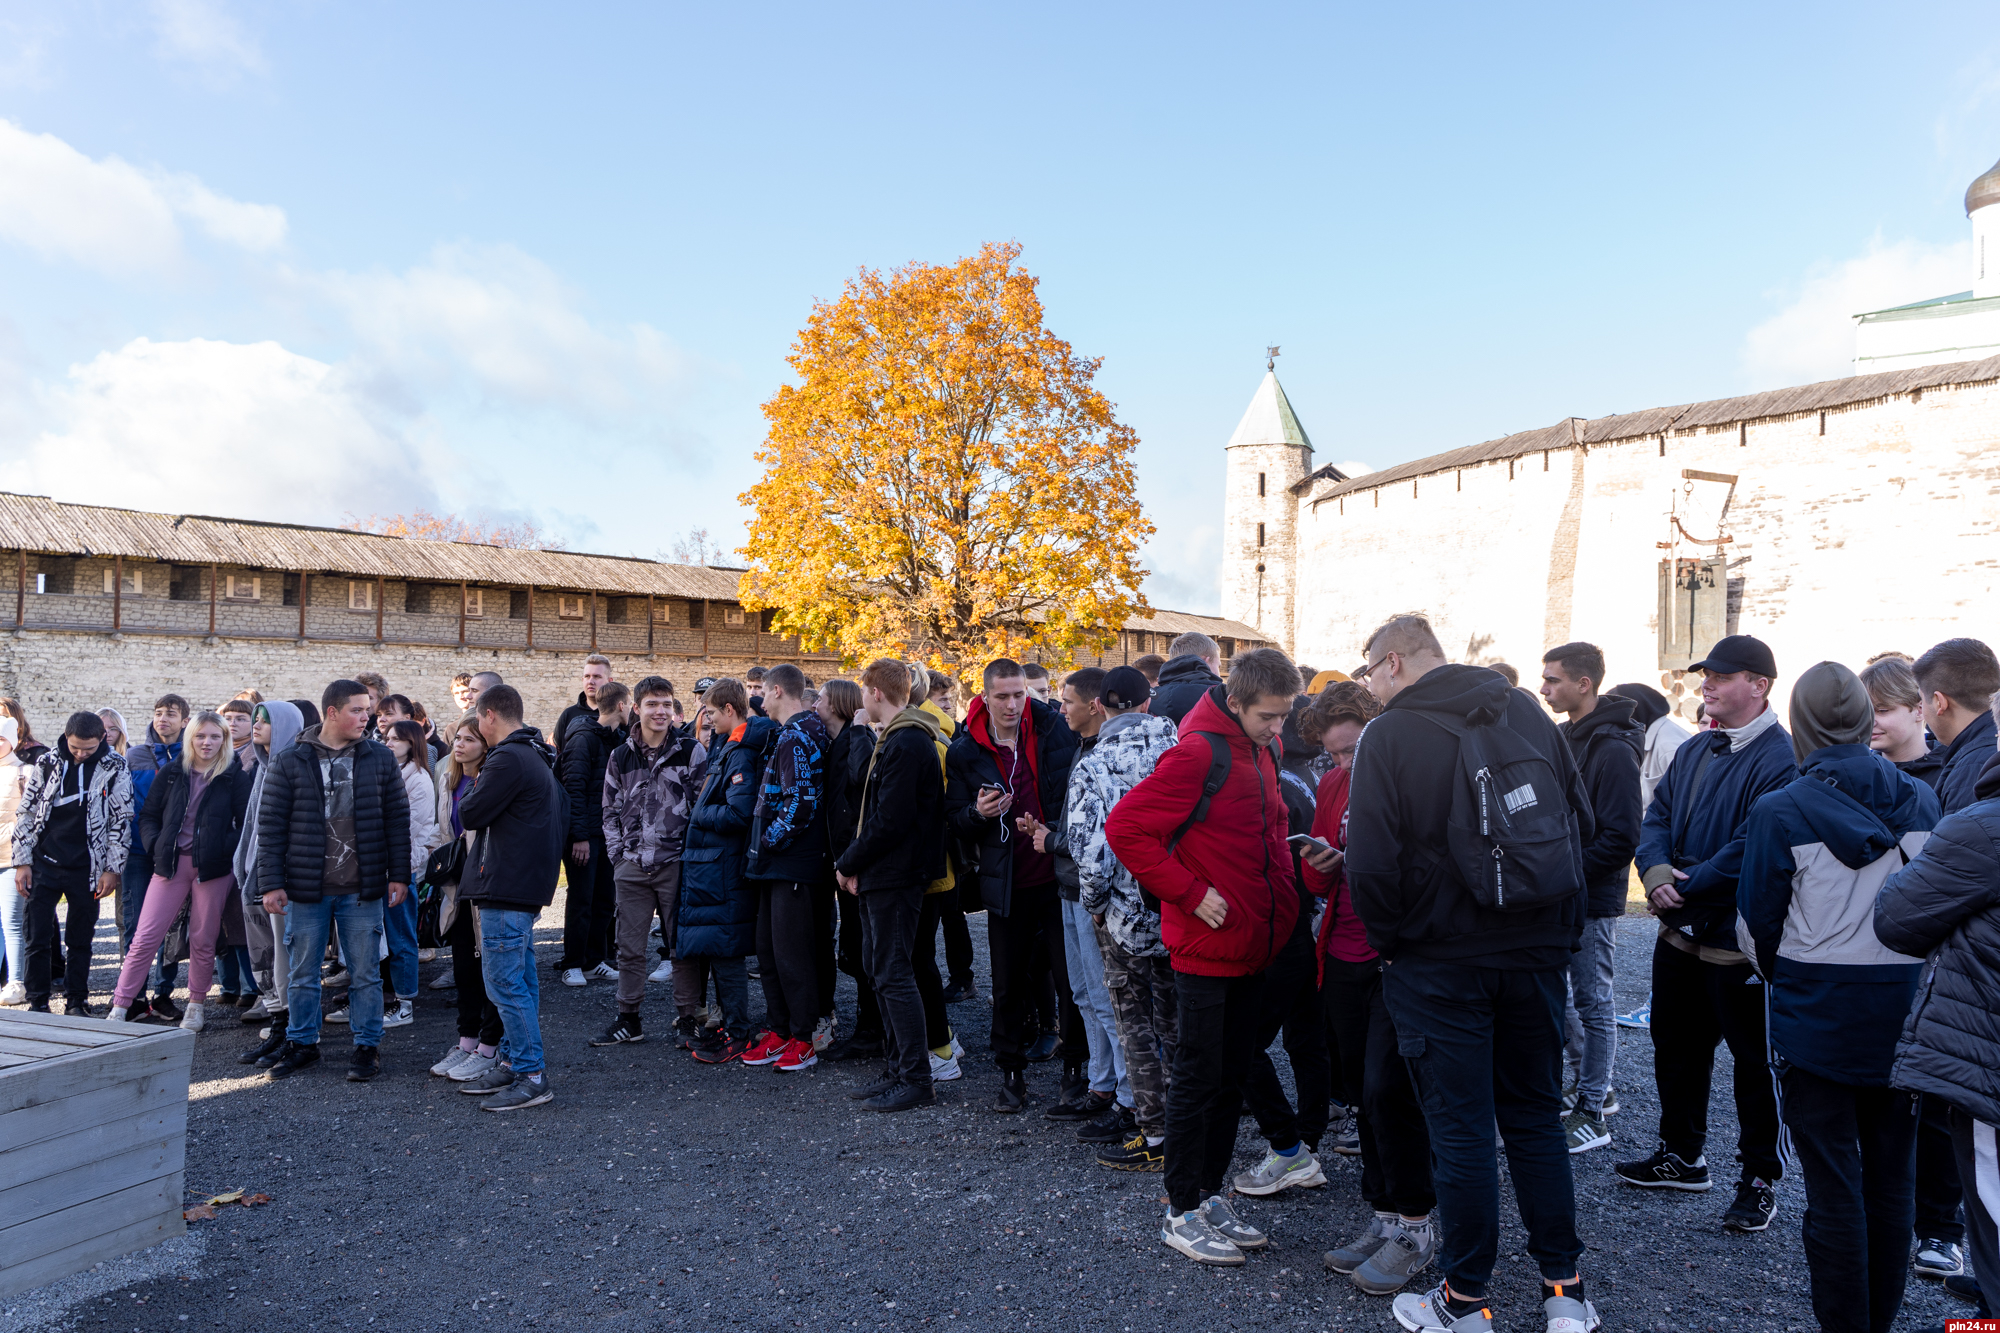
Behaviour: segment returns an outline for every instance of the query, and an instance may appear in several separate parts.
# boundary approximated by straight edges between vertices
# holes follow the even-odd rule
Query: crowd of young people
[[[2000,1275],[1993,1205],[1972,1183],[2000,1119],[2000,857],[1999,660],[1975,639],[1801,673],[1784,727],[1769,703],[1779,665],[1755,637],[1727,636],[1700,663],[1703,730],[1681,728],[1657,690],[1606,682],[1604,654],[1582,641],[1547,651],[1536,698],[1511,671],[1449,662],[1422,616],[1396,616],[1371,635],[1355,676],[1303,671],[1274,649],[1222,656],[1205,635],[1182,635],[1169,658],[1064,675],[1004,659],[987,663],[961,717],[950,676],[890,658],[817,686],[791,664],[696,683],[691,708],[657,675],[626,685],[598,655],[547,740],[496,674],[457,677],[449,726],[368,673],[330,684],[317,702],[242,696],[210,712],[163,695],[140,741],[113,710],[73,713],[54,747],[37,743],[16,701],[0,699],[0,831],[12,834],[3,1002],[94,1016],[87,965],[101,898],[117,894],[122,960],[108,1017],[204,1027],[224,1010],[263,1031],[241,1060],[285,1079],[318,1064],[325,1025],[348,1026],[351,1081],[377,1078],[384,1029],[409,1023],[423,962],[448,949],[460,1035],[431,1070],[496,1112],[551,1102],[532,932],[564,882],[562,984],[612,983],[615,1013],[593,1046],[645,1042],[647,984],[671,985],[670,1041],[696,1062],[807,1070],[823,1059],[876,1061],[880,1075],[850,1094],[871,1111],[912,1112],[966,1073],[951,1008],[977,995],[967,914],[986,916],[995,1113],[1026,1112],[1028,1064],[1061,1058],[1061,1095],[1042,1114],[1070,1123],[1106,1169],[1164,1174],[1163,1243],[1198,1263],[1238,1265],[1268,1241],[1237,1201],[1326,1184],[1320,1153],[1357,1154],[1370,1224],[1324,1259],[1413,1330],[1481,1331],[1498,1251],[1498,1152],[1505,1151],[1551,1333],[1590,1333],[1569,1159],[1613,1142],[1615,929],[1635,880],[1659,926],[1650,971],[1658,1147],[1615,1168],[1633,1188],[1707,1191],[1707,1112],[1716,1047],[1731,1046],[1741,1171],[1720,1226],[1751,1234],[1770,1226],[1788,1163],[1808,1192],[1803,1237],[1821,1327],[1887,1333],[1913,1267],[1975,1299]],[[1265,1144],[1254,1168],[1231,1173],[1244,1112]],[[1293,1079],[1288,1094],[1269,1053],[1282,1038]],[[850,1018],[835,1005],[840,973],[856,983]]]

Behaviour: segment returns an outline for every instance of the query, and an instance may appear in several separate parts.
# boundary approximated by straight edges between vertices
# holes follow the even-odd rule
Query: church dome
[[[1965,208],[1968,215],[1980,208],[2000,202],[2000,162],[1996,162],[1995,166],[1979,177],[1969,186],[1965,196]]]

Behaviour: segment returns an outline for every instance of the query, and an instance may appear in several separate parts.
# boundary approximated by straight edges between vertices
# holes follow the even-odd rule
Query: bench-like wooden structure
[[[183,1168],[193,1034],[172,1028],[0,1009],[0,1299],[183,1234]]]

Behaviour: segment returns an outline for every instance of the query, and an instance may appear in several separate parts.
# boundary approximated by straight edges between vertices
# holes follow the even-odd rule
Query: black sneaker
[[[351,1064],[346,1076],[347,1081],[362,1082],[371,1081],[382,1073],[382,1068],[377,1047],[357,1045],[354,1049]]]
[[[1164,1145],[1149,1146],[1145,1135],[1136,1131],[1121,1143],[1101,1148],[1096,1155],[1097,1163],[1109,1169],[1140,1172],[1159,1172],[1164,1170]]]
[[[973,981],[970,977],[951,982],[941,997],[946,1004],[953,1004],[977,1000],[977,991]]]
[[[1961,1299],[1975,1303],[1983,1303],[1983,1294],[1976,1276],[1968,1272],[1962,1272],[1945,1278],[1942,1285],[1946,1291]]]
[[[1735,1200],[1723,1217],[1724,1230],[1746,1233],[1760,1232],[1767,1228],[1776,1210],[1775,1194],[1772,1186],[1758,1179],[1746,1179],[1739,1182]]]
[[[1626,1183],[1645,1188],[1664,1188],[1695,1192],[1707,1191],[1713,1185],[1704,1158],[1699,1157],[1691,1164],[1661,1146],[1651,1157],[1636,1161],[1617,1163],[1614,1169],[1618,1177]]]
[[[639,1043],[644,1041],[640,1015],[636,1013],[623,1013],[598,1037],[590,1039],[589,1044],[594,1047],[614,1046],[618,1044]]]
[[[679,1049],[691,1051],[704,1034],[699,1018],[692,1016],[684,1016],[676,1019],[672,1027],[674,1044]]]
[[[860,1059],[879,1059],[885,1055],[884,1034],[878,1031],[857,1031],[832,1043],[821,1055],[822,1059],[836,1062]]]
[[[847,1094],[850,1099],[865,1102],[888,1092],[900,1083],[900,1079],[893,1073],[884,1073],[881,1077],[861,1088],[851,1091]]]
[[[898,1081],[890,1088],[862,1103],[865,1109],[883,1113],[895,1113],[933,1104],[935,1100],[933,1088],[929,1084],[915,1085]]]
[[[177,1009],[170,998],[154,997],[149,1003],[147,1017],[155,1021],[172,1024],[180,1023],[184,1013]],[[136,1011],[128,1012],[129,1022]]]
[[[1133,1109],[1115,1105],[1078,1128],[1075,1136],[1079,1142],[1089,1144],[1117,1144],[1130,1137],[1136,1131],[1136,1122]]]
[[[237,1056],[238,1064],[254,1065],[260,1068],[268,1068],[277,1061],[284,1049],[287,1039],[282,1028],[257,1046]]]
[[[102,1011],[96,1008],[87,1000],[70,999],[65,1001],[63,1013],[68,1016],[91,1018],[100,1016]]]
[[[1083,1066],[1066,1063],[1059,1087],[1059,1105],[1079,1102],[1090,1093],[1090,1085],[1087,1073]]]
[[[1030,1045],[1025,1055],[1027,1061],[1033,1063],[1046,1062],[1055,1056],[1061,1044],[1059,1034],[1052,1032],[1043,1034]]]
[[[994,1112],[1005,1114],[1018,1114],[1025,1108],[1028,1096],[1024,1073],[1020,1071],[1002,1072],[1002,1082],[991,1108]]]
[[[320,1052],[317,1044],[303,1045],[287,1041],[281,1053],[268,1067],[268,1077],[273,1080],[283,1079],[320,1062]]]
[[[1045,1118],[1061,1121],[1083,1121],[1094,1120],[1116,1105],[1114,1094],[1092,1091],[1086,1086],[1081,1095],[1071,1100],[1063,1100],[1045,1110]]]

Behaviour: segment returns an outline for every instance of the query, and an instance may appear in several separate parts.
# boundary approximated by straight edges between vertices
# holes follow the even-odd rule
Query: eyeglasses
[[[1397,654],[1392,651],[1385,654],[1383,658],[1373,662],[1353,674],[1352,679],[1358,682],[1366,679],[1371,673]]]

